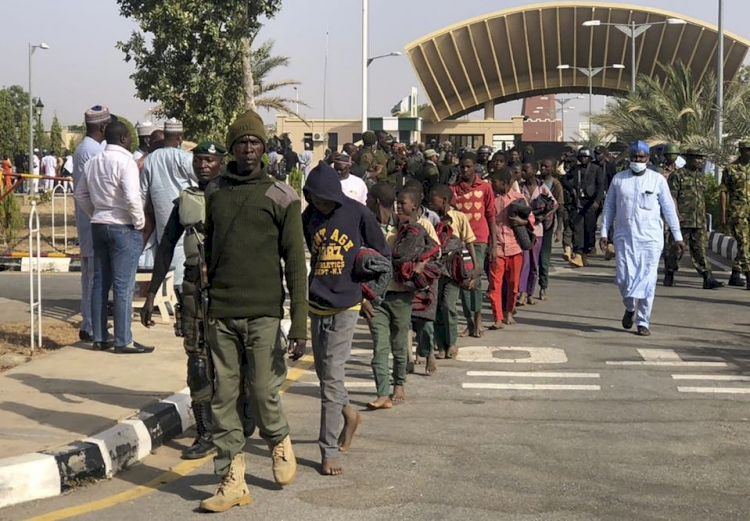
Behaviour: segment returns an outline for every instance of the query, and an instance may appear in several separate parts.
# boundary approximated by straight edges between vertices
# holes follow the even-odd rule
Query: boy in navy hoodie
[[[309,304],[313,353],[316,372],[320,382],[322,404],[319,441],[322,458],[322,474],[337,475],[343,473],[337,452],[348,450],[361,417],[348,402],[348,395],[344,385],[345,364],[349,357],[355,328],[360,313],[363,297],[360,283],[354,278],[354,265],[357,254],[362,247],[372,248],[388,258],[390,253],[378,222],[366,207],[344,195],[338,175],[332,167],[322,161],[309,173],[303,192],[310,206],[302,214],[304,235],[311,254],[311,270],[309,280]],[[342,415],[344,419],[343,431],[340,427]]]

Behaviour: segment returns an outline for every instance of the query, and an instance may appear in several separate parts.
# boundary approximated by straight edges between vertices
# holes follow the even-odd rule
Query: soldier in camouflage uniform
[[[705,176],[702,171],[704,163],[704,153],[694,149],[687,149],[685,153],[686,164],[684,168],[673,170],[667,181],[676,207],[682,233],[689,246],[692,261],[695,268],[703,278],[703,289],[716,289],[724,285],[713,277],[706,252],[708,239],[707,240],[705,196]],[[674,275],[678,268],[678,250],[671,233],[665,259],[665,271],[664,286],[674,286]]]
[[[393,151],[393,145],[394,141],[392,136],[386,131],[379,130],[375,132],[377,140],[377,145],[375,153],[375,161],[384,166],[377,181],[385,181],[396,186],[398,183],[398,160]]]
[[[737,255],[734,262],[729,282],[730,286],[742,286],[741,272],[746,275],[746,289],[750,290],[750,139],[739,143],[739,158],[724,170],[720,187],[721,193],[722,225],[728,224],[732,234],[737,242]]]
[[[367,171],[371,165],[375,162],[375,152],[374,148],[377,142],[376,134],[370,130],[363,132],[362,139],[363,144],[358,153],[355,162],[362,168]]]
[[[162,240],[157,251],[147,299],[141,311],[141,323],[148,328],[153,325],[152,317],[155,295],[159,291],[170,266],[174,252],[180,238],[184,232],[185,271],[179,305],[181,312],[181,330],[175,333],[184,337],[184,348],[188,357],[187,380],[191,395],[193,413],[196,421],[197,436],[193,445],[183,452],[182,459],[199,459],[215,452],[212,438],[211,401],[213,394],[213,378],[203,330],[202,313],[197,285],[200,277],[201,261],[200,248],[204,238],[205,203],[204,191],[210,180],[218,176],[226,150],[222,145],[214,142],[203,142],[193,149],[193,170],[199,181],[199,187],[190,187],[182,191],[167,222]],[[246,399],[242,396],[238,407],[242,413],[245,435],[250,436],[255,428],[255,423],[245,404]]]

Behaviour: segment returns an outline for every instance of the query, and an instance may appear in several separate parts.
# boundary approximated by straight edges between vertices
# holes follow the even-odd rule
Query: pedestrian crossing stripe
[[[725,362],[693,361],[684,361],[676,351],[672,349],[642,349],[637,349],[643,360],[633,361],[606,361],[606,365],[617,366],[635,366],[690,367],[726,367],[729,365]]]
[[[502,390],[520,390],[543,391],[548,390],[565,391],[597,391],[601,390],[600,385],[573,385],[551,384],[528,384],[506,383],[464,383],[461,388],[468,389],[479,389]]]
[[[560,383],[552,384],[520,383],[511,381],[506,383],[489,383],[485,382],[471,383],[462,383],[462,389],[508,390],[527,391],[601,391],[600,385],[590,384],[564,384]],[[546,372],[542,371],[536,372],[498,371],[467,371],[466,376],[471,377],[491,377],[512,379],[525,378],[554,378],[562,380],[573,379],[600,379],[600,373],[576,372]]]
[[[485,377],[497,376],[506,377],[521,377],[544,378],[600,378],[600,373],[586,373],[564,372],[522,372],[500,371],[468,371],[466,376]]]
[[[750,382],[750,376],[738,375],[723,375],[701,374],[672,374],[672,379],[678,381],[692,381],[715,382]],[[731,394],[750,394],[750,388],[746,387],[715,387],[703,386],[699,387],[693,386],[678,386],[677,391],[683,393]]]

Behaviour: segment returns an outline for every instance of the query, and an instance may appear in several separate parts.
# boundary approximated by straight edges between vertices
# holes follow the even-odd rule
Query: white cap
[[[146,121],[142,123],[138,122],[137,121],[136,126],[138,137],[145,137],[150,136],[154,129],[154,124],[150,121]]]

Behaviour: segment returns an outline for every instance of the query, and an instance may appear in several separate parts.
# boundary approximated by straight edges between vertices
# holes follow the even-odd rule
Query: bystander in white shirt
[[[84,167],[84,173],[75,191],[75,200],[91,218],[91,224],[114,224],[133,225],[136,230],[142,230],[145,224],[145,219],[140,187],[139,169],[130,152],[118,145],[108,144],[103,152],[90,159]]]
[[[341,179],[342,192],[348,197],[359,202],[364,205],[366,205],[368,190],[364,181],[358,177],[350,174],[345,179]]]

